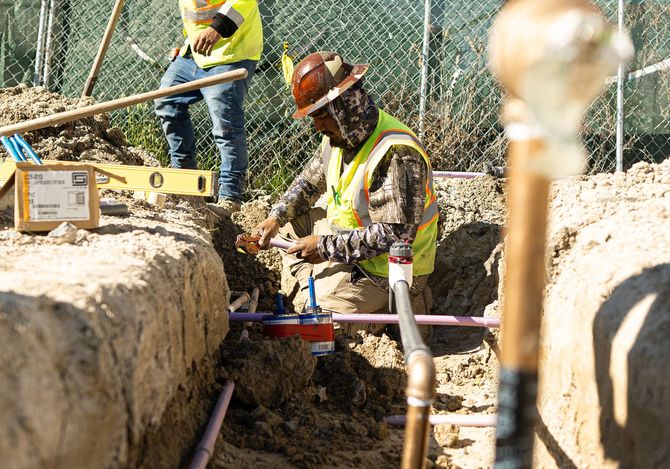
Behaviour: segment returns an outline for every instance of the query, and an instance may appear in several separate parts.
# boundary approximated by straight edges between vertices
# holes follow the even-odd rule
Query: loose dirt
[[[389,331],[380,336],[363,333],[337,341],[337,354],[319,358],[313,371],[309,371],[313,360],[305,347],[299,355],[294,342],[262,340],[260,326],[248,329],[249,337],[241,339],[242,326],[233,324],[223,355],[227,376],[245,383],[237,389],[216,448],[214,466],[225,468],[273,465],[286,468],[399,466],[404,430],[382,423],[384,416],[404,414],[406,373],[399,338]],[[498,276],[495,252],[501,225],[505,219],[502,181],[491,178],[482,178],[476,181],[452,180],[438,183],[441,217],[438,253],[440,264],[431,280],[436,297],[434,313],[482,315],[485,306],[497,300]],[[496,359],[482,343],[483,331],[478,329],[442,328],[436,330],[432,344],[438,372],[438,395],[432,413],[494,413],[496,390]],[[430,445],[430,460],[435,467],[481,467],[492,455],[493,429],[461,429],[437,426]],[[242,230],[249,231],[266,216],[270,206],[265,200],[244,205],[220,235],[225,241]],[[234,263],[236,272],[259,268],[248,261],[248,256],[237,260],[226,252],[226,267]],[[257,259],[272,273],[282,267],[278,252],[267,251],[268,258]],[[260,278],[277,280],[264,272]],[[302,377],[296,384],[295,375]],[[289,359],[293,359],[293,373]]]
[[[152,166],[159,166],[158,161],[146,150],[128,146],[120,129],[115,127],[110,127],[108,114],[101,114],[73,122],[22,133],[22,137],[27,140],[41,158],[68,161],[86,161],[104,163]],[[71,110],[94,103],[93,98],[75,99],[67,98],[55,93],[48,92],[43,88],[20,85],[16,87],[0,89],[0,126]]]

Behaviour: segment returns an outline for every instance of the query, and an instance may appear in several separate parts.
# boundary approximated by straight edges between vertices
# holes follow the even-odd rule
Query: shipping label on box
[[[81,165],[35,165],[18,163],[16,173],[15,228],[25,231],[46,231],[54,228],[63,222],[70,222],[81,228],[96,228],[99,222],[99,203],[94,171],[91,166]]]

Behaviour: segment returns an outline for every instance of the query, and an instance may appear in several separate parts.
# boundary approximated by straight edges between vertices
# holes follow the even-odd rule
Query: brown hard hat
[[[328,51],[312,53],[299,63],[294,72],[292,80],[292,90],[298,109],[292,116],[296,119],[300,119],[318,110],[339,96],[362,78],[370,65],[365,64],[353,65],[346,62],[339,53]]]

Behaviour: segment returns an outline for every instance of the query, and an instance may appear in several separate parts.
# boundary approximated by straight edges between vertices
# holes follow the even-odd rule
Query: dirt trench
[[[382,423],[383,416],[405,413],[405,370],[397,332],[391,328],[379,335],[362,334],[338,340],[336,354],[315,359],[299,339],[272,341],[264,338],[259,325],[227,324],[228,290],[249,291],[256,285],[261,291],[260,311],[271,311],[274,293],[283,287],[279,252],[272,250],[251,258],[232,249],[235,236],[267,216],[269,199],[251,201],[230,221],[215,220],[200,200],[171,198],[162,212],[119,192],[111,194],[130,204],[129,218],[103,217],[100,230],[80,230],[74,243],[59,244],[46,236],[0,231],[0,340],[9,346],[0,357],[0,426],[7,438],[0,439],[0,458],[16,467],[177,467],[188,462],[226,379],[237,383],[234,398],[216,444],[211,466],[223,468],[270,467],[287,468],[399,466],[403,429]],[[552,185],[544,329],[537,467],[658,466],[667,462],[667,387],[661,377],[668,376],[668,221],[670,210],[670,164],[636,166],[627,173],[566,180]],[[499,239],[506,219],[504,181],[486,177],[473,180],[446,180],[437,182],[440,220],[436,269],[430,281],[434,298],[433,314],[498,315],[504,252]],[[431,343],[439,376],[433,414],[487,414],[496,412],[497,359],[482,343],[482,329],[437,328]],[[46,158],[81,159],[127,164],[156,164],[151,154],[128,147],[104,116],[26,135],[38,152]],[[429,444],[429,468],[489,467],[493,458],[494,430],[435,426]],[[0,89],[1,119],[21,119],[75,107],[76,102],[35,88]],[[0,213],[0,222],[10,223],[11,212]]]

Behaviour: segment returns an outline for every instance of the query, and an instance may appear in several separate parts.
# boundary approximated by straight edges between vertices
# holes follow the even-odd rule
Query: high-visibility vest
[[[324,138],[322,149],[322,156],[326,173],[328,196],[327,218],[334,233],[350,231],[354,229],[363,229],[373,223],[369,215],[369,189],[375,169],[391,147],[401,145],[413,148],[422,156],[427,166],[427,178],[424,188],[425,192],[423,217],[412,245],[414,258],[413,271],[415,276],[430,274],[433,270],[436,250],[438,211],[437,200],[434,193],[432,171],[429,159],[422,145],[414,133],[401,122],[380,110],[377,124],[371,136],[366,140],[345,170],[341,171],[342,166],[343,150],[337,147],[331,147],[328,139]],[[388,277],[388,252],[370,259],[359,261],[358,265],[371,274]]]
[[[217,13],[221,13],[233,21],[238,27],[237,31],[229,38],[221,38],[214,46],[210,55],[206,56],[192,52],[194,59],[199,67],[204,68],[237,62],[243,60],[260,60],[263,44],[262,26],[257,0],[180,0],[179,5],[184,27],[185,43],[181,51],[183,56],[199,34],[209,26]]]

